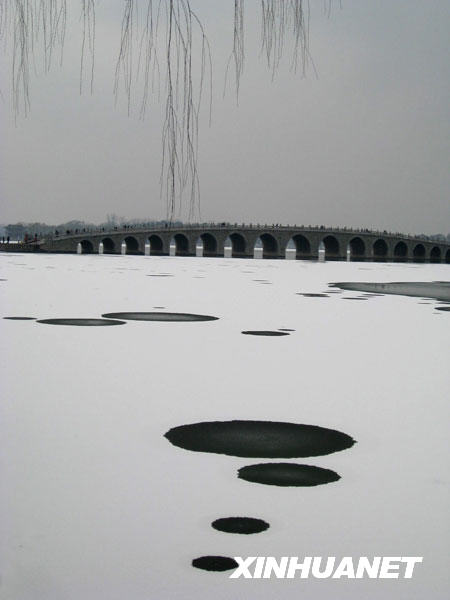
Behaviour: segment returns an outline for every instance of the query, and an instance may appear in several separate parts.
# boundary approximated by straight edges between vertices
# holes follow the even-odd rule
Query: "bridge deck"
[[[39,245],[42,251],[53,252],[168,255],[201,256],[218,256],[309,259],[325,258],[329,260],[371,260],[429,262],[450,262],[450,243],[399,233],[384,232],[359,229],[270,225],[223,224],[202,224],[160,227],[126,226],[122,228],[75,231],[70,231],[42,240]]]

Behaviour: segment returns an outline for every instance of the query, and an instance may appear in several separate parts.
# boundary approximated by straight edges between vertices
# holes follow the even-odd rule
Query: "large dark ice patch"
[[[250,458],[293,458],[325,455],[352,447],[356,441],[351,437],[339,431],[318,426],[282,422],[241,420],[203,422],[178,426],[168,431],[164,436],[174,445],[191,451],[208,452]]]
[[[117,312],[113,313],[106,313],[101,316],[106,318],[144,321],[175,322],[194,322],[218,320],[218,317],[213,316],[185,313],[152,312]]]

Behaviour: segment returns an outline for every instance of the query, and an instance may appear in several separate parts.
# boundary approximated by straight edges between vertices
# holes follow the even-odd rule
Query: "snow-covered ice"
[[[443,600],[448,592],[449,516],[450,492],[448,424],[450,314],[435,309],[442,302],[402,296],[366,296],[367,301],[347,302],[341,298],[362,296],[360,291],[343,291],[326,297],[301,295],[327,293],[329,282],[449,281],[449,265],[285,261],[131,256],[0,254],[0,296],[2,317],[65,318],[99,318],[105,313],[163,311],[217,316],[219,320],[204,322],[129,322],[119,327],[54,326],[27,320],[1,320],[1,598],[5,600],[110,600],[271,598]],[[180,424],[235,419],[269,420],[318,425],[344,432],[358,440],[352,448],[325,456],[290,460],[337,471],[340,481],[309,488],[279,487],[248,482],[236,477],[239,468],[264,461],[184,450],[170,444],[163,434]],[[412,579],[331,579],[233,580],[225,573],[203,572],[190,566],[193,559],[207,554],[227,556],[424,556]],[[271,528],[256,535],[234,535],[215,530],[210,524],[217,519],[237,516],[262,518]],[[242,335],[241,331],[274,331],[294,329],[283,337]]]

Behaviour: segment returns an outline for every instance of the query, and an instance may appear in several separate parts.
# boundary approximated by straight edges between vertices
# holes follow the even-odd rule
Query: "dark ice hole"
[[[279,331],[292,332],[296,331],[294,330],[296,329],[284,328],[280,328]]]
[[[203,422],[179,426],[169,430],[165,436],[173,445],[188,450],[200,452],[208,452],[248,458],[294,458],[326,455],[352,447],[355,442],[353,438],[342,432],[318,426],[281,422],[240,420]]]
[[[269,485],[284,486],[291,486],[308,487],[331,483],[339,480],[340,476],[334,471],[314,466],[294,464],[292,463],[262,463],[243,467],[238,470],[238,477],[247,481]]]
[[[257,330],[253,331],[248,330],[250,331],[242,331],[241,333],[245,335],[266,336],[282,336],[289,335],[289,333],[284,331]]]
[[[58,318],[56,319],[45,319],[36,321],[39,323],[55,325],[85,326],[107,326],[127,324],[123,321],[117,320],[100,319],[66,318]]]
[[[327,293],[297,293],[297,295],[300,295],[304,297],[317,298],[329,297]]]
[[[340,299],[351,300],[367,300],[367,298],[357,297],[343,297]]]
[[[214,556],[204,556],[194,559],[192,562],[192,566],[203,570],[210,571],[225,571],[238,568],[238,563],[234,559],[230,557]]]
[[[194,322],[218,320],[218,317],[205,315],[183,313],[139,312],[118,312],[116,313],[106,313],[102,315],[102,317],[115,319],[119,319],[143,321],[153,321],[176,322]]]
[[[450,311],[450,306],[440,306],[435,308],[437,309],[435,310],[444,311]]]
[[[14,317],[3,317],[3,319],[10,320],[35,320],[35,318],[31,317],[21,317],[16,316]]]
[[[228,533],[245,534],[253,534],[262,532],[268,529],[270,525],[262,519],[247,517],[229,517],[217,519],[211,523],[212,527],[217,530]]]

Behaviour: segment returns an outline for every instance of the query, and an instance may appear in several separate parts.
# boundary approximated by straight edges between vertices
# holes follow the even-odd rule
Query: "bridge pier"
[[[326,253],[325,246],[322,241],[319,245],[318,250],[318,261],[321,263],[325,262],[326,257]]]
[[[204,245],[203,241],[200,237],[196,240],[195,245],[195,256],[198,257],[203,257],[204,253]]]
[[[297,247],[293,239],[291,238],[287,243],[285,247],[285,259],[288,260],[296,260],[297,254]]]
[[[233,250],[231,239],[227,237],[223,245],[223,250],[224,258],[232,258]]]

